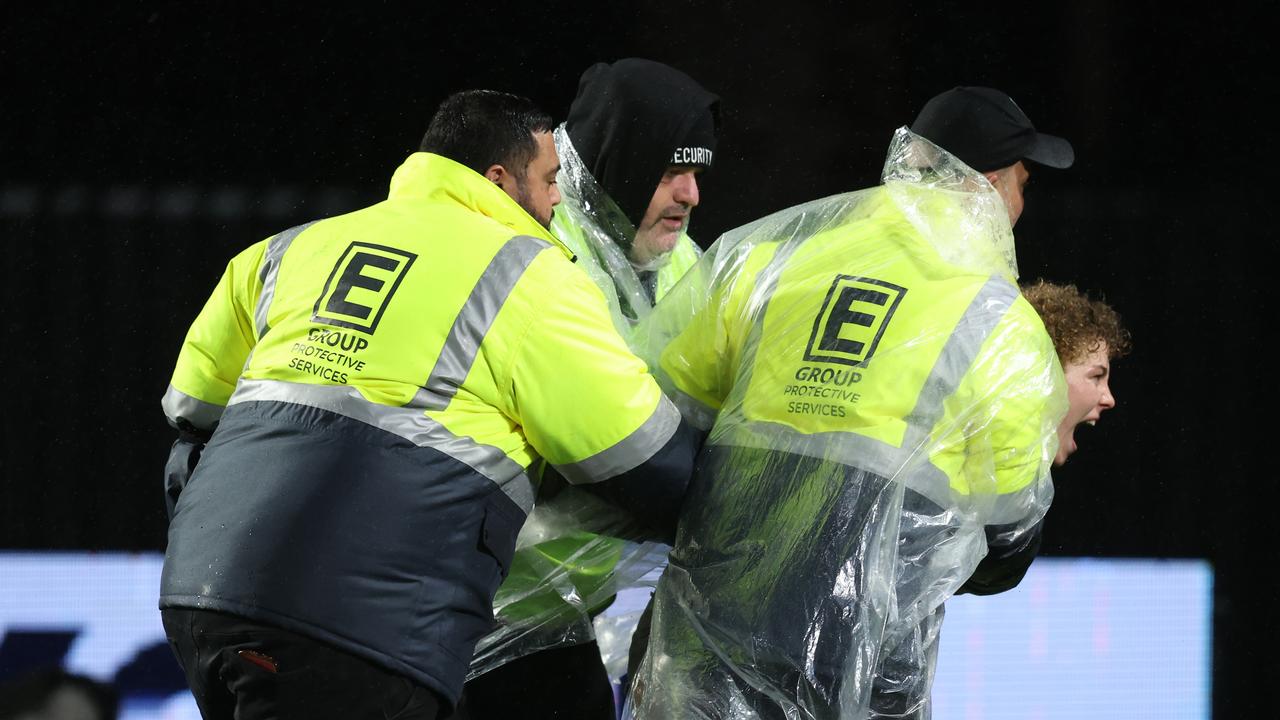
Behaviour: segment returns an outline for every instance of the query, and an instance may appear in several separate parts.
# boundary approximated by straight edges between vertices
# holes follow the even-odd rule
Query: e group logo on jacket
[[[347,328],[373,334],[390,301],[410,267],[416,259],[416,254],[385,246],[352,241],[335,265],[313,310],[313,321]]]
[[[858,367],[864,367],[873,355],[886,327],[907,291],[904,287],[876,279],[838,274],[834,280],[819,312],[815,318],[812,332],[804,357],[806,361],[836,363]]]

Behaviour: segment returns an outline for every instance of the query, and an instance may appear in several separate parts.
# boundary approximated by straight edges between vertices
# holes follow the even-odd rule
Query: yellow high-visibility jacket
[[[1017,543],[1037,526],[1053,497],[1049,469],[1056,450],[1056,426],[1066,409],[1065,383],[1052,343],[1039,318],[1017,290],[1008,217],[990,184],[941,151],[902,129],[890,151],[884,186],[825,198],[772,215],[723,236],[674,291],[637,330],[634,340],[686,417],[710,431],[689,490],[669,564],[657,588],[647,655],[633,682],[634,717],[736,717],[734,707],[815,717],[868,717],[901,701],[926,702],[942,603],[964,583],[992,544]]]
[[[186,435],[213,432],[173,509],[160,606],[208,608],[238,614],[324,640],[411,677],[452,701],[458,695],[475,640],[492,627],[491,603],[536,490],[528,469],[541,456],[572,483],[597,483],[654,470],[653,496],[670,502],[681,493],[679,414],[614,328],[601,292],[572,261],[570,253],[500,189],[469,169],[438,155],[415,153],[394,173],[388,200],[355,212],[293,228],[257,243],[235,257],[185,339],[162,408]]]

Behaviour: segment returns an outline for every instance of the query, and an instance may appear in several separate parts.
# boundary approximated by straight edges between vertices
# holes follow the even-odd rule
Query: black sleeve
[[[201,454],[211,434],[197,430],[191,426],[179,430],[179,436],[172,446],[165,468],[164,479],[164,490],[166,507],[169,519],[173,518],[178,497],[188,482],[199,460]]]
[[[600,497],[625,510],[640,523],[642,538],[672,544],[681,506],[704,435],[682,418],[676,430],[666,444],[643,463],[626,472],[604,481],[580,486],[584,490]]]
[[[1040,549],[1043,527],[1043,519],[1028,532],[1023,532],[1018,542],[1011,544],[1001,544],[1000,537],[1014,529],[1013,525],[994,525],[985,527],[989,553],[982,559],[972,575],[961,587],[956,594],[992,595],[1010,590],[1020,583]]]

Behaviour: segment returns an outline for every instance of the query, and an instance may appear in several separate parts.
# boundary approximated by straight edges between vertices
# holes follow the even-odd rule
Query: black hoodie
[[[654,61],[628,57],[612,63],[596,63],[581,75],[578,91],[566,118],[566,131],[590,173],[634,225],[638,227],[656,187],[668,166],[676,164],[710,166],[719,129],[719,99],[681,71]]]

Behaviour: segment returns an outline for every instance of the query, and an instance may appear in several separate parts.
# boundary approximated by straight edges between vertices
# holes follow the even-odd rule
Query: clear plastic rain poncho
[[[519,536],[511,570],[495,597],[494,610],[498,626],[478,643],[468,677],[476,677],[514,659],[548,648],[575,645],[596,639],[609,675],[616,680],[624,673],[629,644],[636,617],[599,617],[620,589],[640,586],[642,579],[664,563],[669,546],[647,540],[629,516],[582,489],[545,477],[537,501]],[[562,167],[558,177],[563,201],[555,208],[554,231],[578,257],[578,264],[603,291],[616,327],[628,339],[636,322],[648,317],[653,305],[626,253],[636,229],[587,170],[562,125],[553,133]],[[661,260],[643,269],[654,270]]]
[[[1051,341],[1035,313],[1018,292],[1012,232],[1002,200],[985,178],[904,127],[892,139],[881,186],[822,199],[780,212],[722,236],[640,326],[634,339],[663,386],[689,420],[710,430],[681,515],[676,542],[657,588],[647,653],[633,680],[624,716],[635,718],[817,718],[926,717],[943,603],[969,578],[989,547],[1019,544],[1047,512],[1053,492],[1048,470],[1057,445],[1055,428],[1066,407],[1064,380]]]
[[[652,297],[645,291],[637,269],[627,257],[637,229],[590,173],[574,147],[565,126],[561,124],[553,134],[561,164],[558,179],[562,202],[556,206],[552,229],[578,257],[577,263],[604,292],[616,325],[625,337],[634,323],[647,317],[653,305]],[[643,270],[655,270],[671,256],[668,252],[647,266]]]

